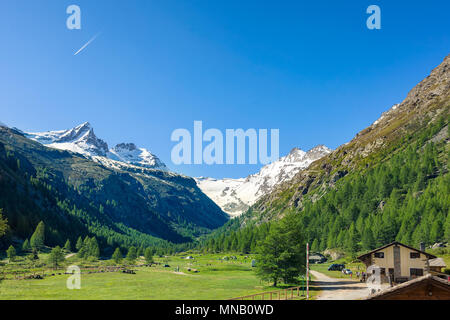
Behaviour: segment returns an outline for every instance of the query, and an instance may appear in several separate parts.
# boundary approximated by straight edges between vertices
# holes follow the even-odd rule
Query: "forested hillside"
[[[437,242],[450,240],[450,194],[449,155],[450,56],[430,75],[410,92],[404,102],[388,111],[370,127],[362,131],[349,143],[342,146],[329,155],[313,163],[309,168],[262,199],[238,220],[231,221],[211,236],[204,239],[204,246],[210,251],[231,250],[252,251],[258,241],[268,235],[269,225],[289,214],[299,213],[300,225],[314,251],[336,248],[352,253],[377,247],[395,240],[414,246],[424,242],[429,245]]]
[[[154,245],[169,246],[169,242],[176,243],[190,243],[195,237],[220,226],[227,221],[227,216],[208,198],[197,187],[193,179],[170,173],[149,169],[147,174],[120,171],[107,168],[81,156],[65,151],[48,148],[28,139],[19,132],[5,127],[0,127],[0,206],[3,210],[3,215],[8,219],[9,235],[3,242],[10,242],[13,236],[22,239],[29,238],[40,221],[45,221],[47,245],[63,245],[68,238],[74,243],[79,236],[95,235],[103,247]]]

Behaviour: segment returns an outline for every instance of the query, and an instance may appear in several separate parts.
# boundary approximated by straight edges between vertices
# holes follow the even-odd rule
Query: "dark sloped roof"
[[[429,265],[432,267],[441,267],[445,268],[446,266],[446,265],[445,261],[441,258],[434,258],[436,259],[432,259],[429,261]]]
[[[450,283],[446,280],[432,275],[432,274],[428,274],[417,278],[389,288],[372,295],[366,298],[368,300],[372,299],[376,299],[383,296],[392,294],[402,290],[406,288],[411,287],[424,281],[430,281],[442,288],[446,290],[450,291]]]
[[[371,254],[382,250],[393,245],[399,245],[423,254],[427,256],[429,257],[427,258],[433,259],[437,258],[437,257],[433,255],[415,248],[409,246],[396,241],[394,241],[394,242],[373,250],[369,252],[358,257],[359,260],[361,260],[368,256],[372,255]]]

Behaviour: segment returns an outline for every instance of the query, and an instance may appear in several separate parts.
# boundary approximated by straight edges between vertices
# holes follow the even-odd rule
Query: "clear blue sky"
[[[335,148],[353,138],[357,132],[369,125],[394,104],[402,101],[410,89],[422,79],[450,53],[450,1],[363,1],[285,1],[205,0],[201,1],[73,0],[1,0],[0,5],[0,121],[27,131],[40,131],[69,128],[86,121],[92,122],[97,135],[112,145],[121,142],[133,142],[152,151],[173,169],[192,176],[241,177],[257,171],[260,166],[173,166],[170,160],[170,152],[174,144],[169,138],[175,128],[192,128],[194,120],[202,120],[206,128],[280,128],[280,153],[285,154],[296,146],[306,150],[320,143]],[[380,5],[382,12],[382,30],[371,31],[366,28],[366,8],[372,4]],[[66,25],[66,7],[71,4],[80,5],[82,12],[82,30],[67,30]],[[103,33],[78,55],[72,54],[98,32]]]

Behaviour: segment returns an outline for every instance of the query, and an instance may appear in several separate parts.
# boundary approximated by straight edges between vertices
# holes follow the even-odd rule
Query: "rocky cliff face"
[[[441,64],[431,72],[431,74],[411,90],[403,102],[394,106],[384,113],[369,127],[358,133],[355,138],[312,164],[305,170],[300,171],[292,180],[279,184],[269,193],[263,196],[253,207],[253,219],[257,215],[259,219],[268,220],[278,216],[288,208],[301,208],[303,198],[309,194],[313,200],[317,199],[343,177],[353,170],[368,167],[375,163],[379,157],[388,156],[390,152],[395,152],[396,146],[401,145],[403,138],[436,121],[443,115],[448,117],[450,102],[450,56],[447,56]],[[311,190],[315,191],[311,196]]]
[[[297,148],[292,149],[288,155],[264,167],[257,173],[246,178],[236,179],[223,179],[201,178],[196,179],[199,188],[221,207],[221,208],[231,216],[237,216],[243,213],[261,197],[271,192],[280,183],[290,180],[299,172],[307,167],[313,162],[332,152],[327,146],[320,145],[306,152]]]

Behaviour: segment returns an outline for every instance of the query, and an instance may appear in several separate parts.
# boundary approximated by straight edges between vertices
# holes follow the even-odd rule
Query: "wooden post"
[[[307,293],[306,294],[306,300],[309,300],[309,243],[307,243],[306,246],[306,288]]]

